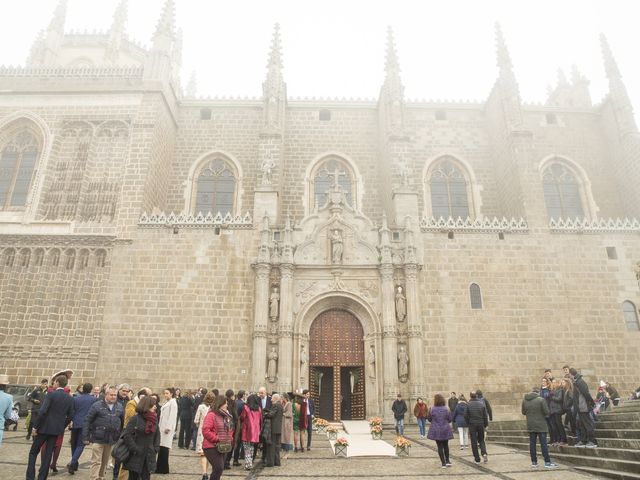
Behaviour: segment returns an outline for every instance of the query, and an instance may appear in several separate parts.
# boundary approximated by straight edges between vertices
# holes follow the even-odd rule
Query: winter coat
[[[283,415],[282,431],[281,442],[282,444],[293,445],[293,411],[291,402],[287,401],[285,405],[284,404]]]
[[[467,407],[463,415],[465,420],[469,426],[482,426],[486,428],[488,425],[488,416],[487,409],[484,402],[479,399],[472,399],[467,403]]]
[[[96,398],[89,394],[85,394],[83,393],[73,398],[74,413],[72,419],[72,429],[82,429],[90,408],[97,400]]]
[[[231,427],[232,417],[229,415],[227,419],[227,425],[225,425],[225,414],[218,411],[214,411],[210,409],[205,418],[202,433],[203,431],[203,449],[215,448],[219,442],[233,442],[233,431]]]
[[[485,407],[489,421],[493,421],[492,410],[491,405],[488,399],[479,394],[477,398]]]
[[[564,391],[561,387],[551,391],[549,398],[549,410],[550,414],[563,414],[563,409]]]
[[[431,422],[428,431],[427,438],[431,440],[449,440],[453,438],[453,433],[450,425],[451,419],[451,413],[447,406],[435,406],[430,409],[427,419]]]
[[[196,412],[194,419],[194,424],[198,427],[196,442],[196,453],[202,453],[203,436],[202,431],[204,423],[204,420],[210,408],[204,403],[200,403]]]
[[[194,400],[188,395],[184,395],[179,399],[178,403],[179,415],[180,421],[184,423],[187,422],[189,423],[192,422],[193,416],[193,412]]]
[[[245,405],[241,414],[242,430],[242,441],[247,442],[258,443],[260,440],[260,435],[262,415],[261,409],[254,411],[251,410],[248,405]]]
[[[160,444],[160,436],[159,427],[156,428],[154,433],[146,434],[145,432],[146,420],[140,415],[135,415],[128,423],[123,435],[126,444],[132,454],[123,465],[126,470],[138,473],[142,473],[145,460],[146,458],[147,467],[149,472],[155,472],[156,466],[156,457]]]
[[[172,398],[162,406],[159,424],[160,434],[160,446],[171,449],[176,426],[178,411],[178,406],[175,398]],[[167,434],[164,430],[168,430]]]
[[[578,374],[574,380],[574,402],[579,412],[586,413],[590,411],[595,407],[595,403],[589,392],[589,389],[581,374]]]
[[[403,400],[395,400],[392,406],[392,410],[394,414],[394,419],[399,420],[404,419],[405,414],[407,411],[407,405],[405,401]]]
[[[525,395],[521,407],[522,414],[526,416],[527,422],[527,429],[529,432],[542,433],[548,433],[548,425],[545,418],[549,415],[549,408],[546,401],[536,392],[532,392]]]
[[[427,417],[428,407],[427,409],[427,404],[423,402],[424,403],[416,403],[414,407],[414,411],[413,412],[415,417],[420,418],[425,418]]]
[[[93,402],[85,419],[83,430],[83,439],[92,443],[112,445],[118,440],[121,432],[124,419],[124,412],[120,403],[116,402],[111,410],[105,400]]]
[[[462,428],[468,427],[467,421],[465,420],[464,415],[467,408],[467,401],[459,401],[453,414],[452,418],[452,422],[454,422],[457,427],[464,427]]]
[[[456,397],[450,397],[448,400],[448,407],[451,413],[453,413],[459,401]]]

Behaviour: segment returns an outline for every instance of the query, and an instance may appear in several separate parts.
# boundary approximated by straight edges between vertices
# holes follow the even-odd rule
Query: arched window
[[[470,303],[472,309],[482,309],[482,301],[481,290],[478,284],[472,283],[469,288],[470,294]]]
[[[584,217],[584,212],[581,189],[581,186],[577,176],[565,163],[553,162],[544,169],[543,174],[543,185],[545,201],[549,217],[555,219],[580,219]]]
[[[95,254],[96,258],[96,266],[101,268],[105,267],[106,263],[106,251],[102,249],[98,249]]]
[[[2,264],[7,267],[13,267],[15,260],[15,250],[12,248],[8,248],[3,251],[3,253]]]
[[[29,267],[31,254],[31,250],[27,248],[25,248],[20,251],[20,266],[25,268]]]
[[[35,250],[34,259],[34,266],[39,267],[43,265],[44,253],[44,249],[40,248],[39,248]]]
[[[75,265],[76,252],[72,249],[68,249],[65,253],[65,268],[68,270],[73,270]]]
[[[236,190],[236,176],[234,171],[230,164],[222,158],[215,158],[206,162],[204,166],[199,172],[196,182],[195,207],[193,212],[205,214],[211,212],[216,215],[219,212],[223,215],[234,212],[234,202]]]
[[[51,250],[49,254],[49,261],[50,265],[54,267],[58,267],[60,259],[60,250],[56,248],[56,249]]]
[[[637,311],[635,305],[630,301],[624,301],[622,305],[623,314],[625,323],[626,329],[630,331],[636,331],[640,330],[640,324],[638,318]]]
[[[87,268],[89,264],[89,252],[87,249],[83,249],[80,251],[79,258],[79,269],[82,270]]]
[[[9,142],[3,147],[0,156],[0,210],[14,209],[25,206],[39,154],[39,145],[34,135],[28,129],[23,129],[13,136]]]
[[[319,208],[325,205],[328,200],[328,193],[335,184],[336,180],[345,196],[346,201],[350,206],[354,207],[355,177],[351,167],[344,161],[336,157],[331,157],[319,163],[313,170],[311,180],[312,208]]]
[[[431,204],[431,215],[435,218],[461,218],[465,219],[471,216],[470,213],[468,189],[468,182],[466,177],[462,170],[457,163],[449,159],[443,159],[436,164],[431,170],[427,180],[429,185]]]

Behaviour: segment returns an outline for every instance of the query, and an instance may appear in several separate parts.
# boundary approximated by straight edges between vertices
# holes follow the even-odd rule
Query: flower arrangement
[[[329,433],[336,433],[338,432],[338,428],[335,426],[331,425],[331,426],[326,427],[326,432]]]
[[[401,436],[397,436],[395,440],[393,446],[397,448],[406,448],[411,446],[411,442],[405,438]]]
[[[345,446],[345,447],[349,445],[349,443],[347,439],[343,437],[340,437],[336,439],[335,443],[336,445]]]
[[[371,417],[370,419],[369,417],[369,422],[370,426],[378,425],[382,425],[383,421],[383,419],[379,417]]]
[[[317,426],[327,427],[329,424],[330,423],[326,420],[318,417],[313,419],[313,423]]]
[[[380,433],[380,435],[383,431],[383,429],[382,425],[376,424],[375,424],[371,426],[371,433]]]

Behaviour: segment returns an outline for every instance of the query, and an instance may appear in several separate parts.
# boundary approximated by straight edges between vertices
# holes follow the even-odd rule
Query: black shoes
[[[235,466],[241,466],[240,462],[236,461],[234,461],[232,465]]]

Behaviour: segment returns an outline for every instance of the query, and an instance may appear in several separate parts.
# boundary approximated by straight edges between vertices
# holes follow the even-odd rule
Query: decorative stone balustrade
[[[640,232],[640,222],[634,218],[600,218],[591,220],[587,219],[551,219],[549,223],[550,230],[555,233],[588,233],[592,234],[597,233],[633,233]]]
[[[517,219],[508,219],[504,217],[502,219],[485,217],[474,219],[469,218],[463,219],[459,217],[455,219],[451,217],[445,218],[441,217],[438,219],[432,217],[430,218],[423,218],[420,222],[420,228],[422,232],[437,232],[450,231],[464,233],[497,233],[501,232],[510,233],[524,233],[528,232],[528,224],[523,218]]]
[[[126,67],[108,67],[110,66],[85,68],[77,67],[34,67],[6,66],[2,65],[0,68],[0,77],[51,77],[64,78],[81,77],[104,78],[142,78],[144,68],[136,66]]]
[[[205,215],[199,212],[197,215],[184,213],[176,214],[172,212],[168,214],[164,212],[150,215],[145,212],[141,216],[137,225],[142,228],[159,228],[163,227],[170,228],[176,227],[183,228],[203,228],[222,227],[232,229],[249,229],[253,228],[253,219],[248,211],[244,216],[239,215],[233,216],[229,213],[223,216],[220,212],[214,215],[210,212]]]

